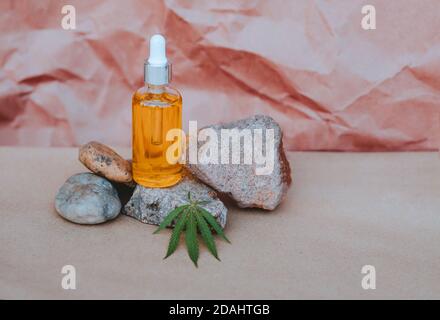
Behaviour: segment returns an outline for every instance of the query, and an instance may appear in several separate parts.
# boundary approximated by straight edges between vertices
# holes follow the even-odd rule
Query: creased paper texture
[[[337,1],[116,1],[69,1],[76,9],[76,30],[64,30],[61,26],[63,1],[36,1],[2,0],[0,7],[0,145],[68,146],[81,144],[93,139],[109,144],[129,146],[131,139],[131,95],[142,83],[143,62],[148,53],[148,38],[155,33],[161,32],[168,38],[168,55],[173,64],[174,86],[183,92],[184,128],[190,120],[198,120],[199,127],[216,122],[233,120],[258,113],[268,114],[280,123],[284,132],[284,144],[288,150],[332,150],[355,151],[400,150],[427,150],[437,148],[440,102],[440,0]],[[377,30],[362,30],[362,6],[366,4],[374,5],[377,13]]]

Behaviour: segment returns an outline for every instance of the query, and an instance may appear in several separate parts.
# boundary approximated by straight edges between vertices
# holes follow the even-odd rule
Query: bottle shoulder
[[[161,86],[160,90],[159,91],[155,88],[147,86],[143,86],[137,89],[134,93],[134,95],[138,95],[155,94],[169,94],[177,97],[181,97],[181,93],[175,88],[172,86],[166,85],[168,86]]]
[[[173,87],[168,85],[166,86],[161,86],[160,88],[156,87],[144,86],[135,91],[133,95],[133,101],[138,100],[138,101],[143,100],[158,100],[163,101],[165,100],[171,104],[183,101],[182,100],[182,97],[179,91]]]

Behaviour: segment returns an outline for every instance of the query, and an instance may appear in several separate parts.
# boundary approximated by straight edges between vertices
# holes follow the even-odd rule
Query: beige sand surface
[[[77,162],[77,149],[11,148],[2,147],[0,155],[0,298],[48,298],[71,299],[77,298],[222,299],[366,298],[440,298],[440,160],[437,153],[288,153],[293,169],[293,185],[284,203],[275,212],[230,208],[226,231],[233,244],[217,241],[222,262],[216,262],[203,247],[198,269],[194,268],[182,246],[168,260],[162,260],[169,237],[169,230],[157,235],[151,235],[155,228],[122,215],[111,223],[93,226],[74,225],[58,216],[53,207],[53,200],[57,190],[69,175],[86,170]],[[361,288],[361,267],[368,264],[376,266],[378,289],[366,291]],[[77,274],[77,289],[66,291],[61,288],[61,268],[68,264],[75,265]]]

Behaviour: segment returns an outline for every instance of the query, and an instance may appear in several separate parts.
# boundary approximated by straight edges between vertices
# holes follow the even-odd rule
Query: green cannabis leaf
[[[189,256],[197,268],[197,264],[199,253],[198,230],[204,242],[209,251],[216,259],[220,261],[214,239],[211,230],[212,229],[227,242],[230,243],[220,226],[210,212],[200,206],[209,203],[209,201],[196,201],[191,198],[191,193],[188,191],[188,204],[180,206],[169,212],[158,228],[154,233],[155,234],[169,226],[175,221],[174,229],[171,235],[166,255],[165,255],[164,259],[168,258],[177,248],[180,240],[180,236],[183,231],[185,231],[185,240]]]

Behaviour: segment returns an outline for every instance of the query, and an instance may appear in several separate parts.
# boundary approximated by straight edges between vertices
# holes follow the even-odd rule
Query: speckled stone
[[[159,225],[171,210],[181,205],[188,203],[187,197],[190,190],[191,196],[194,200],[211,200],[208,204],[202,206],[211,213],[222,227],[226,225],[227,209],[223,203],[219,200],[215,191],[191,177],[186,175],[179,183],[171,187],[165,188],[147,188],[140,185],[137,185],[131,198],[127,204],[123,207],[123,213],[136,219],[144,223]]]
[[[240,130],[245,129],[274,129],[274,145],[275,149],[274,156],[274,168],[272,173],[268,175],[256,175],[256,163],[244,164],[242,159],[241,164],[192,164],[187,161],[186,168],[199,179],[210,186],[218,192],[229,195],[232,199],[236,201],[239,207],[255,207],[273,211],[282,201],[291,183],[291,171],[289,163],[286,158],[282,143],[282,131],[280,127],[271,117],[262,115],[257,115],[249,118],[229,123],[213,125],[206,127],[214,129],[220,138],[220,129],[229,129],[236,128]],[[244,158],[245,149],[253,146],[244,146],[241,143],[241,159]],[[199,149],[205,142],[198,142]]]
[[[55,208],[60,215],[69,221],[80,224],[97,224],[116,218],[120,212],[121,208],[121,204],[116,190],[110,182],[103,178],[91,173],[82,173],[71,176],[59,190],[56,196],[55,203]]]
[[[79,159],[89,170],[114,182],[129,183],[132,181],[131,162],[126,160],[109,147],[98,142],[92,141],[80,147],[79,152]]]

